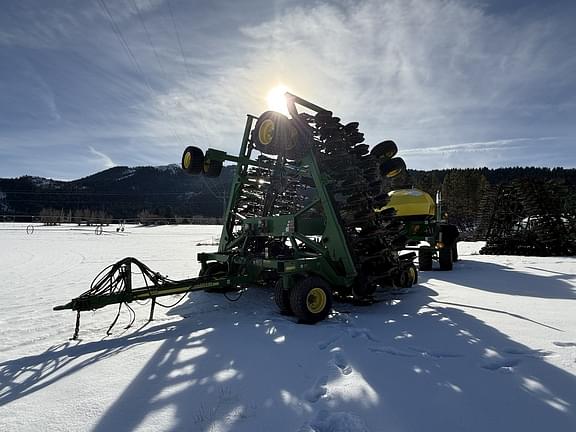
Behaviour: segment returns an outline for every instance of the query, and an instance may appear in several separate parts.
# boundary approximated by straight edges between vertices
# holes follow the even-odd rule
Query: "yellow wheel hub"
[[[323,289],[316,287],[318,288],[312,288],[309,292],[306,299],[307,307],[310,312],[316,314],[322,312],[326,306],[327,302],[327,298],[326,294]]]
[[[274,138],[275,126],[273,120],[267,119],[262,122],[258,132],[258,137],[261,144],[266,145],[270,144]]]
[[[408,274],[411,286],[413,283],[414,285],[414,283],[416,279],[416,271],[413,267],[409,267],[408,272]]]
[[[192,157],[191,153],[190,152],[186,152],[184,156],[184,168],[187,169],[189,168],[191,163]]]

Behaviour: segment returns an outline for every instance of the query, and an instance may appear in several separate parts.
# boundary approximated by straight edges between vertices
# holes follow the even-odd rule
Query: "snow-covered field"
[[[137,317],[132,329],[124,329],[130,318],[125,308],[111,336],[105,334],[118,309],[114,306],[83,315],[79,341],[70,341],[76,315],[70,311],[52,312],[53,305],[63,304],[87,289],[93,277],[104,267],[126,256],[134,256],[171,279],[197,275],[196,253],[216,249],[212,246],[195,246],[220,235],[217,226],[128,227],[123,234],[110,227],[99,237],[92,229],[67,226],[52,228],[37,226],[34,234],[26,235],[26,225],[0,223],[0,431],[241,431],[348,432],[371,431],[576,431],[576,259],[477,255],[480,243],[462,243],[461,260],[452,272],[423,272],[416,287],[385,302],[366,307],[336,304],[333,316],[316,326],[297,325],[291,318],[278,315],[268,290],[250,289],[235,303],[218,294],[194,293],[173,309],[156,309],[156,320],[146,326],[148,307],[135,305]]]

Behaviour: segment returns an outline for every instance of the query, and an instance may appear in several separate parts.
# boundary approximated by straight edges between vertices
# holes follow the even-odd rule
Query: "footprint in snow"
[[[520,359],[501,358],[496,359],[492,359],[486,360],[481,364],[481,367],[488,370],[493,371],[511,372],[513,367],[517,366],[520,362]]]
[[[333,344],[339,339],[340,339],[341,335],[336,335],[318,344],[318,348],[321,350],[324,350]]]
[[[556,346],[565,348],[566,347],[576,347],[576,343],[574,342],[564,342],[556,341],[552,343]]]
[[[349,365],[347,360],[345,356],[340,352],[335,352],[333,357],[334,361],[335,364],[343,375],[347,375],[351,374],[353,370],[351,366]]]
[[[347,329],[348,334],[353,338],[363,338],[368,340],[372,342],[377,342],[379,341],[375,338],[373,336],[369,329],[352,327]]]
[[[316,403],[319,399],[327,394],[327,382],[328,376],[320,376],[313,387],[306,391],[304,395],[305,399],[312,403]]]
[[[362,418],[352,413],[346,412],[329,412],[322,409],[310,423],[300,428],[298,432],[367,432],[369,431],[365,422]]]

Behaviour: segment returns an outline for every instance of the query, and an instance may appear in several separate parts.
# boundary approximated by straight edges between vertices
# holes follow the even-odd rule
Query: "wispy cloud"
[[[477,142],[463,143],[431,147],[415,148],[403,150],[403,155],[427,155],[451,153],[474,152],[485,152],[505,149],[510,150],[514,148],[528,147],[535,142],[548,141],[555,141],[562,138],[560,137],[538,137],[536,138],[514,138],[497,140],[482,142]]]
[[[332,109],[346,120],[359,120],[370,145],[388,137],[396,139],[408,158],[428,147],[444,149],[426,152],[439,158],[448,151],[448,143],[466,140],[487,143],[485,149],[512,142],[496,138],[505,135],[554,133],[554,126],[542,121],[535,130],[534,124],[542,119],[543,110],[567,109],[573,101],[562,95],[542,97],[542,88],[550,86],[550,79],[563,82],[568,89],[575,88],[570,72],[576,72],[576,65],[563,46],[559,46],[551,18],[496,16],[488,14],[478,3],[458,1],[373,1],[337,4],[319,2],[285,10],[257,25],[240,27],[237,53],[216,66],[213,74],[192,84],[193,91],[188,92],[185,87],[174,87],[169,94],[158,97],[156,106],[166,108],[169,121],[158,125],[176,124],[185,136],[196,139],[201,130],[207,137],[206,142],[222,144],[232,151],[236,143],[228,126],[246,112],[260,113],[263,109],[266,90],[278,82],[283,82],[296,93]],[[467,144],[457,149],[481,148]],[[201,115],[187,115],[201,108]],[[427,167],[434,166],[434,161],[428,161]]]
[[[98,151],[91,146],[89,146],[89,148],[90,152],[98,158],[98,162],[105,168],[111,168],[115,166],[117,166],[116,165],[109,156],[105,154],[102,152]]]
[[[266,91],[281,82],[294,93],[330,109],[346,121],[359,121],[369,144],[394,138],[410,168],[517,164],[576,166],[576,154],[564,148],[576,135],[572,120],[576,115],[576,58],[570,54],[576,39],[576,31],[565,11],[533,3],[531,8],[495,12],[490,3],[455,0],[269,1],[213,3],[149,0],[115,2],[105,0],[116,27],[98,1],[74,6],[32,0],[36,7],[13,5],[0,18],[0,91],[13,102],[0,106],[0,143],[7,152],[18,143],[50,157],[60,151],[50,171],[57,170],[57,159],[69,158],[66,177],[71,168],[85,176],[87,167],[177,163],[184,146],[216,147],[234,153],[238,151],[246,113],[259,114],[266,109]],[[27,164],[14,149],[10,164],[0,167],[11,173],[27,171]],[[86,164],[86,153],[99,165]],[[44,164],[34,168],[41,175]],[[544,139],[548,150],[540,151]]]

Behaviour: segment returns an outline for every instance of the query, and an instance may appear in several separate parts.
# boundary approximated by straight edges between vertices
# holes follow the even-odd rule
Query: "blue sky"
[[[178,162],[186,145],[219,148],[235,154],[239,149],[246,113],[259,114],[267,109],[266,95],[275,85],[284,84],[294,93],[333,111],[345,121],[358,121],[370,145],[389,138],[396,141],[409,168],[426,169],[456,167],[553,166],[576,167],[576,1],[467,0],[404,0],[326,1],[248,0],[239,1],[129,0],[59,1],[45,0],[3,0],[0,9],[0,177],[13,177],[25,174],[72,180],[115,165],[161,165]]]

